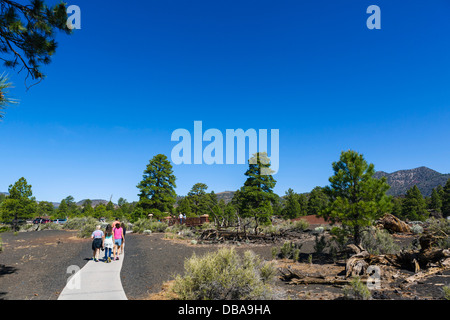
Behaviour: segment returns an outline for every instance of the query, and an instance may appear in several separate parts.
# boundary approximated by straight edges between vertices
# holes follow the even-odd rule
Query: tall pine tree
[[[253,217],[255,221],[255,232],[256,234],[259,223],[266,223],[270,222],[270,217],[273,211],[272,208],[272,202],[276,201],[276,196],[272,189],[276,186],[276,181],[271,174],[274,172],[270,169],[270,160],[266,152],[255,153],[249,161],[249,167],[245,174],[248,177],[243,186],[234,196],[234,202],[237,206],[240,217]]]
[[[151,159],[144,172],[142,181],[136,186],[140,190],[139,197],[139,201],[138,206],[143,208],[144,212],[153,214],[158,217],[168,215],[165,213],[172,213],[173,205],[176,201],[176,194],[175,190],[176,186],[175,182],[176,178],[173,173],[172,166],[166,156],[162,154],[158,154]]]
[[[428,217],[428,213],[426,209],[426,202],[417,185],[415,185],[408,190],[407,190],[405,198],[403,202],[402,209],[402,215],[410,220],[416,221],[421,220],[419,221],[424,221]]]
[[[359,245],[362,229],[372,224],[372,222],[391,209],[391,198],[385,194],[389,187],[385,177],[379,179],[373,178],[374,172],[374,164],[368,164],[363,155],[351,150],[341,153],[340,160],[332,164],[334,175],[329,178],[330,186],[325,187],[325,191],[331,199],[330,203],[321,213],[322,216],[333,222],[341,222],[343,227],[351,233],[355,242]]]
[[[285,195],[285,205],[283,209],[282,210],[282,216],[286,219],[293,219],[298,217],[301,213],[301,206],[299,200],[299,195],[292,190],[294,189],[289,188]]]
[[[442,206],[442,200],[440,195],[436,188],[432,188],[432,193],[430,197],[430,201],[429,208],[438,212],[441,212]]]

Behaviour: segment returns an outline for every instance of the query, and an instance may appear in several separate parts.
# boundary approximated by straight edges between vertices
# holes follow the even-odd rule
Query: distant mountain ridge
[[[443,174],[424,166],[413,169],[396,171],[392,173],[388,173],[381,171],[377,171],[374,176],[376,178],[387,177],[387,182],[391,188],[387,191],[387,195],[398,196],[406,194],[406,191],[415,185],[417,185],[423,196],[430,196],[433,188],[435,188],[440,185],[444,186],[447,181],[450,177],[450,174]]]
[[[446,174],[443,174],[424,166],[412,169],[400,170],[390,173],[382,171],[377,171],[373,176],[378,179],[382,177],[387,177],[387,182],[391,187],[387,193],[388,195],[397,196],[405,195],[407,190],[416,185],[417,185],[423,196],[430,196],[433,188],[435,188],[440,185],[444,186],[450,177],[450,173]],[[224,191],[216,193],[219,202],[222,198],[226,203],[230,202],[234,195],[235,191]],[[92,199],[92,206],[94,207],[101,203],[105,205],[110,201],[101,199]],[[87,199],[84,199],[75,203],[79,206],[82,206]],[[60,202],[52,202],[56,209],[59,206]],[[177,196],[177,201],[183,198],[185,196]],[[10,195],[6,192],[0,192],[0,194]]]

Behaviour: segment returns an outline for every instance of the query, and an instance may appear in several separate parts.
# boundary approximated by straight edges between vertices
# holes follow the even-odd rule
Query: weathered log
[[[411,231],[409,225],[404,222],[391,214],[385,214],[378,222],[378,224],[384,227],[384,228],[393,232],[406,233],[410,233]]]
[[[427,249],[429,250],[411,251],[403,251],[399,254],[377,255],[370,255],[366,250],[349,258],[346,263],[346,278],[359,275],[364,274],[368,266],[380,264],[389,265],[413,271],[416,273],[424,269],[427,269],[430,264],[440,264],[444,265],[443,262],[450,258],[450,249]]]
[[[368,252],[364,250],[359,253],[354,255],[348,259],[347,258],[346,267],[346,279],[350,276],[357,276],[364,273],[369,265],[367,261],[366,260],[371,256]]]
[[[335,285],[346,285],[350,283],[351,279],[345,279],[341,277],[328,277],[321,274],[304,274],[297,270],[293,270],[290,268],[279,268],[279,270],[282,275],[282,279],[290,284],[296,285],[300,284],[307,285],[312,284]],[[360,280],[365,283],[368,280],[364,278]]]

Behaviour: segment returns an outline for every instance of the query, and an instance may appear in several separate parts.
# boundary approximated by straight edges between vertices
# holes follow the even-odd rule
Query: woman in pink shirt
[[[118,255],[118,250],[121,246],[122,244],[123,230],[120,225],[120,223],[116,223],[113,229],[114,245],[113,256],[114,254],[114,260],[119,260]]]

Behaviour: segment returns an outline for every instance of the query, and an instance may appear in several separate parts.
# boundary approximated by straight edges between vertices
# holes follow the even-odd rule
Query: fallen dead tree
[[[432,245],[435,239],[432,235],[426,234],[419,238],[420,250],[404,250],[397,254],[374,255],[370,254],[361,247],[355,246],[352,249],[357,252],[349,258],[346,263],[346,277],[357,276],[365,273],[369,265],[391,265],[395,267],[413,271],[416,273],[433,266],[437,266],[440,270],[448,268],[450,265],[450,249],[445,249],[433,248]]]
[[[331,285],[340,286],[349,284],[351,280],[336,276],[328,276],[321,274],[312,274],[304,273],[299,270],[295,270],[289,267],[287,268],[280,268],[278,269],[281,275],[282,280],[294,285],[301,284],[305,285],[314,284]]]
[[[221,242],[230,241],[239,242],[243,241],[256,242],[275,242],[280,239],[280,235],[275,233],[267,234],[254,234],[249,232],[236,230],[227,230],[213,229],[209,229],[203,231],[200,236],[200,240],[215,242]]]

